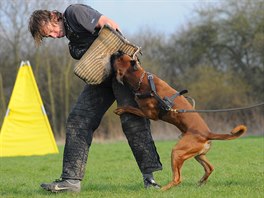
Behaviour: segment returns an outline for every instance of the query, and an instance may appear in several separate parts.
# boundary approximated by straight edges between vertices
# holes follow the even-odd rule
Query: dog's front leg
[[[135,107],[129,106],[125,106],[123,107],[119,107],[116,109],[114,111],[115,114],[120,115],[124,113],[129,113],[134,114],[141,117],[146,117],[142,110],[139,109]]]

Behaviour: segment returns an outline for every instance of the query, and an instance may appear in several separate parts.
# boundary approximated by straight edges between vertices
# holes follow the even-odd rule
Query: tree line
[[[178,90],[187,88],[191,97],[196,98],[196,109],[213,109],[239,107],[264,101],[264,1],[237,0],[226,0],[217,5],[212,5],[198,8],[194,11],[194,19],[176,32],[170,35],[163,32],[157,32],[150,29],[143,29],[132,35],[126,36],[129,40],[142,47],[141,63],[147,70],[156,74]],[[53,9],[52,1],[14,0],[12,1],[0,1],[0,61],[0,125],[2,124],[15,81],[16,76],[21,60],[30,60],[37,83],[52,127],[56,137],[63,137],[65,133],[65,124],[67,116],[83,87],[84,82],[73,74],[73,69],[75,62],[68,54],[67,39],[47,40],[37,49],[27,28],[28,18],[34,9]],[[237,112],[216,114],[207,114],[203,115],[211,127],[217,129],[223,129],[236,123],[243,122],[249,126],[252,133],[262,133],[264,126],[264,106],[250,110]],[[113,115],[114,104],[105,115],[96,135],[103,138],[119,138],[121,132],[119,118]],[[153,124],[155,134],[159,136],[159,130],[164,130],[164,123],[158,122]],[[67,4],[82,1],[61,1],[60,6],[66,8]],[[166,125],[167,130],[175,130]]]

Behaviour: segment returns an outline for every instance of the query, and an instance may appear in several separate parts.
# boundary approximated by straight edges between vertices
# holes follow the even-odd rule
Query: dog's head
[[[111,65],[113,68],[116,74],[116,78],[119,83],[123,84],[123,79],[126,74],[130,72],[132,72],[138,70],[139,66],[138,61],[133,59],[128,55],[122,52],[123,51],[118,51],[111,56],[110,61]]]

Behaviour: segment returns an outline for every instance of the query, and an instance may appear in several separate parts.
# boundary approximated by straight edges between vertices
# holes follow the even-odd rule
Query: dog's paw
[[[207,180],[203,179],[202,179],[198,182],[197,186],[198,184],[198,187],[201,187],[206,184]]]
[[[121,115],[125,112],[123,108],[120,107],[114,110],[114,112],[115,114],[120,115]]]
[[[161,187],[160,191],[161,190],[163,192],[168,190],[173,186],[171,184],[167,184],[166,186]]]

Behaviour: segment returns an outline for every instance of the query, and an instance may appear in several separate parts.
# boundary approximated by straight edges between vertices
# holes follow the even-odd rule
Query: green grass
[[[248,198],[264,197],[264,137],[249,137],[231,141],[214,141],[213,146],[207,156],[216,169],[205,186],[198,187],[197,182],[203,174],[203,168],[193,159],[186,161],[182,169],[183,181],[179,186],[165,192],[153,189],[149,190],[144,189],[140,172],[126,142],[110,143],[101,144],[95,143],[91,146],[85,177],[82,183],[82,190],[80,194],[66,193],[54,194],[46,192],[39,187],[39,184],[43,182],[49,182],[59,177],[61,172],[63,147],[60,147],[60,155],[53,155],[26,157],[0,158],[0,197],[8,198],[11,197],[57,197],[118,197],[156,197],[160,198],[177,197],[186,198],[191,197],[202,198],[224,197],[228,198],[235,197],[250,197]],[[155,177],[158,182],[163,185],[170,181],[171,177],[170,162],[170,155],[171,149],[176,141],[157,141],[156,145],[163,164],[163,171],[155,172]]]

